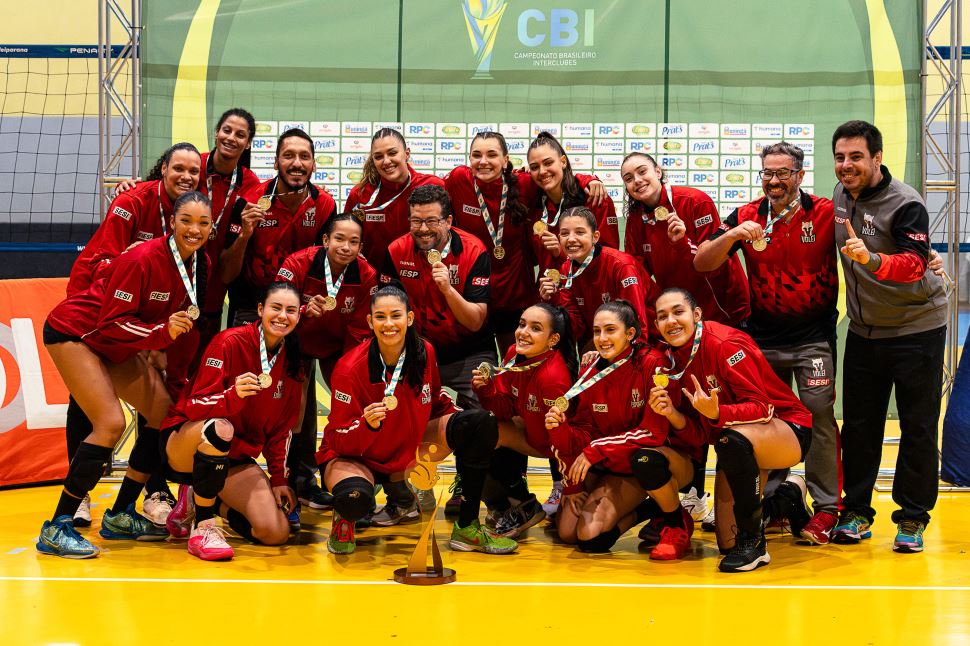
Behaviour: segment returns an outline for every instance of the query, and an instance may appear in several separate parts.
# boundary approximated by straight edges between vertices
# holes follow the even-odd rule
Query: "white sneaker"
[[[552,516],[558,511],[561,501],[563,490],[563,483],[561,480],[553,483],[553,487],[546,501],[542,504],[542,508],[547,516]]]
[[[704,518],[701,522],[701,527],[702,531],[711,532],[715,532],[715,510],[712,504],[710,511]]]
[[[215,519],[210,519],[200,523],[191,529],[187,552],[203,560],[228,560],[234,557],[234,550],[225,539],[225,532],[215,523]]]
[[[79,506],[73,517],[73,523],[75,527],[89,527],[92,521],[90,495],[87,493],[81,501]]]
[[[156,526],[165,529],[167,520],[172,510],[174,502],[164,493],[160,492],[156,492],[145,498],[143,502],[143,515]]]
[[[681,504],[690,514],[694,521],[703,521],[709,514],[708,502],[710,494],[706,493],[701,497],[697,496],[697,491],[695,487],[691,487],[689,491],[685,494],[681,500]]]

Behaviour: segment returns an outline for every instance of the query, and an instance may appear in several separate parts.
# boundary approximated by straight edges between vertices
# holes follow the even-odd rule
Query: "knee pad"
[[[728,475],[739,470],[746,471],[750,470],[751,464],[757,471],[757,464],[755,459],[753,446],[747,438],[733,429],[725,429],[715,444],[715,451],[717,455],[719,467]]]
[[[449,420],[446,430],[446,440],[450,448],[466,467],[474,469],[487,469],[493,452],[498,441],[498,421],[491,412],[479,409],[456,412]]]
[[[589,553],[604,553],[609,552],[612,547],[620,537],[620,530],[615,526],[591,539],[577,541],[577,546],[582,552]]]
[[[668,483],[672,477],[668,458],[659,451],[648,449],[640,449],[631,454],[630,463],[632,471],[639,483],[646,491],[652,491],[658,489]]]
[[[112,449],[110,448],[82,442],[70,464],[69,471],[65,480],[64,487],[67,491],[80,498],[91,491],[97,484],[105,472],[106,468],[111,461]]]
[[[195,492],[199,497],[209,499],[216,498],[223,488],[228,475],[229,465],[228,457],[222,456],[214,456],[196,452],[193,461],[193,487]]]
[[[216,428],[217,422],[221,421],[231,427],[231,426],[226,420],[216,419],[210,419],[205,421],[202,430],[202,435],[203,441],[209,444],[219,451],[224,453],[228,453],[231,445],[231,439],[232,435],[230,431],[230,439],[225,439],[219,436]]]
[[[370,512],[374,504],[374,485],[364,478],[360,477],[351,477],[340,481],[333,488],[332,492],[334,500],[333,507],[340,516],[348,521],[355,522]]]
[[[145,427],[139,429],[135,443],[130,454],[128,464],[133,470],[146,474],[153,474],[158,468],[161,462],[159,443],[160,430],[153,428]]]

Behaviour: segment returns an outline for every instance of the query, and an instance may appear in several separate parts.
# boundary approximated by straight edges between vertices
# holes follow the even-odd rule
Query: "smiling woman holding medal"
[[[680,558],[686,549],[693,522],[681,509],[676,491],[694,475],[686,453],[696,453],[699,445],[697,428],[675,409],[680,396],[652,381],[668,363],[658,350],[649,350],[642,345],[640,320],[630,304],[621,300],[600,305],[593,321],[593,341],[599,358],[584,370],[572,387],[549,407],[544,419],[554,452],[567,479],[562,506],[557,516],[557,531],[564,542],[577,545],[584,552],[608,552],[623,533],[648,517],[662,517],[664,530],[655,558]],[[649,491],[655,501],[644,502]]]
[[[204,285],[208,262],[202,249],[211,229],[210,203],[203,194],[191,191],[176,199],[171,222],[172,234],[152,240],[118,256],[104,275],[83,291],[65,299],[51,311],[44,326],[44,343],[67,387],[94,427],[73,457],[53,519],[45,522],[36,546],[39,552],[70,558],[96,557],[100,550],[76,532],[71,520],[83,497],[97,484],[126,425],[119,397],[134,406],[147,420],[147,427],[141,431],[129,458],[129,467],[113,508],[105,512],[100,534],[107,539],[163,540],[169,533],[155,527],[133,509],[144,483],[159,464],[158,430],[171,401],[160,373],[150,366],[143,350],[164,350],[192,329],[202,295],[196,287]]]
[[[356,548],[354,524],[373,509],[375,482],[404,494],[388,500],[387,518],[400,521],[405,517],[418,517],[417,502],[403,484],[406,469],[416,460],[416,452],[423,441],[443,448],[442,457],[455,453],[462,500],[458,518],[453,528],[450,544],[453,549],[498,554],[513,552],[517,545],[513,540],[493,537],[484,531],[478,519],[482,488],[499,433],[496,417],[485,410],[458,410],[440,384],[435,352],[431,344],[418,335],[407,295],[395,286],[379,289],[371,299],[368,321],[374,336],[340,358],[334,372],[333,406],[317,459],[334,499],[333,523],[327,545],[333,554],[351,554]]]
[[[184,503],[188,511],[183,520],[191,528],[169,522],[175,536],[189,535],[188,552],[203,560],[226,560],[234,555],[215,519],[216,514],[225,517],[233,530],[250,541],[279,546],[289,538],[289,527],[284,510],[295,507],[295,495],[287,484],[284,463],[289,436],[299,414],[303,374],[297,337],[286,338],[294,332],[299,318],[300,297],[295,287],[288,283],[271,284],[258,307],[258,319],[253,323],[219,332],[206,349],[200,367],[186,391],[165,420],[161,439],[168,478],[193,488]],[[267,460],[268,478],[254,461],[262,453]]]
[[[752,339],[745,333],[715,322],[702,321],[702,313],[689,291],[672,288],[664,291],[656,301],[657,325],[664,339],[672,348],[671,388],[681,387],[684,396],[679,409],[686,411],[693,407],[718,457],[718,470],[715,482],[716,533],[719,547],[725,555],[718,566],[722,572],[735,572],[753,570],[770,562],[764,535],[761,494],[768,470],[787,468],[803,460],[811,441],[811,414],[774,372]],[[798,493],[788,500],[787,491],[770,506],[764,506],[769,515],[784,516],[791,511],[790,505],[805,504]]]
[[[415,188],[429,183],[444,187],[444,181],[439,177],[415,171],[409,164],[410,150],[402,134],[393,128],[382,128],[373,135],[369,154],[363,168],[363,177],[351,191],[345,203],[345,212],[357,212],[358,219],[364,223],[364,233],[362,251],[375,268],[382,267],[388,247],[392,241],[409,231],[409,219],[408,198]]]

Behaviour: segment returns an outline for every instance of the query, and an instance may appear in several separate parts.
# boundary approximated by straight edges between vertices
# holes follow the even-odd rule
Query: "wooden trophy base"
[[[457,576],[455,570],[448,568],[442,568],[439,572],[432,567],[428,567],[424,573],[410,571],[409,568],[400,568],[394,571],[394,581],[407,585],[438,585],[450,583],[455,581]]]

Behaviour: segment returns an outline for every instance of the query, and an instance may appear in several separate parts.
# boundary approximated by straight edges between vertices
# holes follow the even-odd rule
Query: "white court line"
[[[20,553],[26,550],[28,548],[23,547],[19,547],[11,550],[6,553],[6,554],[11,555],[15,555]]]
[[[527,587],[594,588],[659,589],[766,590],[817,590],[821,591],[836,590],[861,591],[903,591],[970,592],[970,586],[944,586],[836,585],[792,585],[692,584],[632,583],[558,582],[465,581],[459,581],[448,585],[466,587]],[[178,579],[110,577],[54,577],[0,576],[0,582],[69,582],[92,583],[133,583],[232,584],[365,586],[401,585],[391,580],[367,581],[333,580],[270,580],[248,579]]]

